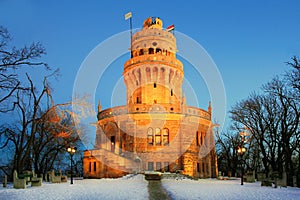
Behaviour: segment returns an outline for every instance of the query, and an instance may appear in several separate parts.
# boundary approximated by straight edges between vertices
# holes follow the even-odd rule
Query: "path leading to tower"
[[[148,188],[149,196],[149,200],[171,200],[167,193],[162,186],[161,181],[159,180],[148,180]]]

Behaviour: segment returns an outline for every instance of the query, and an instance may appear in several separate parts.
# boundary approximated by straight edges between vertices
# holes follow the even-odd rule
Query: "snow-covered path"
[[[300,188],[291,188],[293,187],[283,188],[261,187],[260,182],[252,183],[244,183],[244,186],[240,185],[240,179],[234,180],[229,180],[203,179],[197,180],[197,181],[185,179],[176,181],[166,179],[162,181],[163,187],[167,190],[172,199],[189,200],[211,200],[219,199],[226,200],[256,200],[254,199],[263,200],[300,200]]]
[[[66,200],[97,199],[112,200],[116,199],[145,200],[149,198],[148,191],[148,182],[145,180],[143,174],[131,177],[127,177],[116,179],[93,179],[75,180],[73,186],[68,183],[52,184],[44,182],[42,187],[29,187],[26,189],[13,189],[13,185],[10,183],[7,188],[0,187],[0,200],[12,200],[27,199],[46,200],[44,199]],[[261,187],[260,182],[254,183],[246,183],[242,187],[240,184],[240,180],[228,180],[224,181],[212,179],[201,179],[196,181],[187,179],[177,180],[162,179],[162,184],[171,198],[182,200],[186,199],[190,200],[195,199],[203,199],[207,200],[211,199],[234,200],[251,200],[260,199],[281,200],[300,200],[300,188],[294,188],[290,187],[286,188],[281,188]]]

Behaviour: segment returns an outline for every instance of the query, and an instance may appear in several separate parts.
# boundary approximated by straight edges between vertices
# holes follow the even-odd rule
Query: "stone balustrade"
[[[115,116],[123,115],[127,114],[148,113],[162,113],[173,114],[171,113],[181,114],[180,108],[175,106],[171,104],[156,104],[152,105],[142,104],[136,104],[130,108],[128,113],[128,107],[126,106],[119,106],[107,109],[102,111],[98,113],[98,120]],[[194,116],[202,118],[207,120],[211,120],[211,114],[208,112],[202,109],[196,107],[188,106],[187,106],[185,110],[185,112],[181,113],[190,116]]]
[[[135,65],[139,63],[150,62],[157,62],[157,64],[165,64],[169,66],[172,66],[179,69],[183,70],[183,64],[177,59],[173,56],[166,56],[162,54],[156,53],[158,54],[148,54],[135,57],[132,58],[126,62],[125,61],[124,67],[124,71],[127,70],[128,70]]]

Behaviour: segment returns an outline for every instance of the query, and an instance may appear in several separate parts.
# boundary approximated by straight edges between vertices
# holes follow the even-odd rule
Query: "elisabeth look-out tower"
[[[176,58],[176,39],[172,33],[162,29],[162,20],[158,18],[149,18],[144,21],[142,30],[133,35],[132,42],[131,59],[124,64],[124,70],[123,74],[127,91],[127,96],[128,112],[147,112],[152,110],[154,104],[160,105],[162,112],[166,108],[172,111],[181,112],[182,94],[182,84],[184,75],[182,63]]]
[[[142,29],[131,36],[131,57],[124,65],[123,75],[126,88],[126,105],[109,108],[102,110],[102,106],[98,105],[95,146],[93,150],[85,150],[83,162],[84,177],[96,178],[111,177],[119,177],[129,173],[150,171],[173,172],[182,171],[182,173],[193,177],[215,177],[217,173],[217,167],[213,137],[211,114],[212,110],[210,104],[207,111],[202,109],[186,105],[185,98],[182,94],[182,86],[184,75],[183,65],[176,57],[177,48],[175,35],[169,30],[163,29],[163,24],[160,18],[149,17],[144,21]]]

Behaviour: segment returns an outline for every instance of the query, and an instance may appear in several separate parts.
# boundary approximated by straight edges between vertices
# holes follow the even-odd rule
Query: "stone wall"
[[[214,158],[214,148],[204,151],[204,154],[201,154],[203,147],[208,145],[211,139],[205,136],[213,133],[209,131],[210,121],[196,116],[168,113],[170,114],[146,114],[131,114],[116,116],[99,120],[96,141],[97,146],[115,155],[136,161],[135,159],[139,158],[139,164],[137,171],[145,171],[149,170],[149,163],[153,163],[153,170],[177,172],[175,171],[180,170],[185,174],[194,177],[203,178],[212,176],[212,171],[216,169]],[[88,157],[86,154],[84,164],[84,172],[87,177],[99,177],[114,176],[118,176],[128,172],[129,170],[124,168],[113,166],[112,162],[104,161],[105,155],[98,157]],[[161,144],[155,144],[155,128],[159,128],[162,131],[165,127],[168,131],[169,135],[167,145],[163,141],[163,135],[161,132]],[[148,143],[147,132],[149,128],[153,128],[154,143],[150,145]],[[97,167],[96,171],[88,170],[91,162],[93,167],[95,161]],[[114,137],[114,147],[112,150],[112,144],[111,137]],[[158,169],[159,165],[162,169]]]

